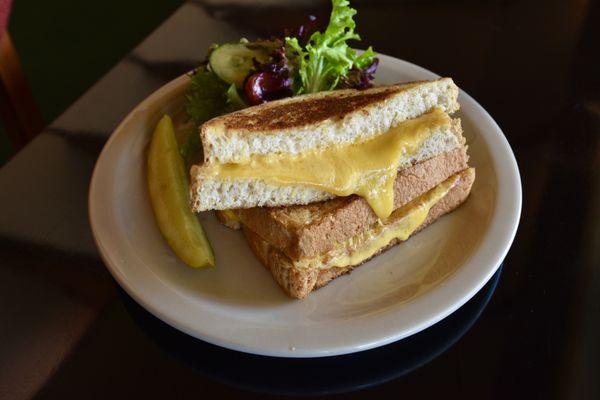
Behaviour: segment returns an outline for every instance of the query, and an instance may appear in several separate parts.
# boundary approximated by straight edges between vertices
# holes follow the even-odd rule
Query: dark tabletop
[[[246,2],[217,1],[187,3],[115,67],[0,171],[0,399],[46,398],[275,398],[285,395],[315,395],[357,398],[600,398],[600,93],[599,70],[600,6],[594,1],[490,0],[354,1],[359,11],[357,23],[361,36],[377,51],[416,63],[441,75],[453,77],[459,86],[480,102],[501,126],[518,160],[523,186],[523,211],[517,236],[502,268],[480,293],[453,315],[421,333],[402,341],[364,353],[323,359],[291,360],[260,357],[224,350],[187,337],[151,316],[122,292],[106,270],[95,249],[87,219],[87,194],[92,168],[103,145],[116,125],[138,102],[166,82],[193,67],[203,57],[208,44],[270,34],[301,21],[309,11],[323,19],[328,13],[327,3],[306,0],[294,2],[263,1],[253,7]]]

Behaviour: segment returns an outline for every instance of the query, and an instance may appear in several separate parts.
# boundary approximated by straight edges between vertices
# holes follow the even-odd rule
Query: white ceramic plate
[[[505,257],[516,232],[521,208],[521,184],[515,158],[500,128],[483,108],[465,92],[460,92],[461,116],[472,164],[476,168],[477,176],[470,198],[464,205],[414,237],[299,301],[288,298],[254,257],[240,233],[221,226],[211,212],[200,216],[216,254],[217,268],[199,271],[187,267],[174,256],[161,236],[154,219],[147,194],[145,175],[145,149],[155,125],[162,113],[179,110],[189,77],[183,76],[169,83],[150,96],[130,113],[114,132],[97,161],[91,184],[89,202],[91,226],[101,255],[114,277],[133,298],[160,319],[186,333],[216,345],[255,354],[290,357],[313,357],[345,354],[381,346],[419,332],[450,314],[472,297],[491,277]],[[377,77],[378,83],[434,79],[438,76],[408,62],[382,55]]]

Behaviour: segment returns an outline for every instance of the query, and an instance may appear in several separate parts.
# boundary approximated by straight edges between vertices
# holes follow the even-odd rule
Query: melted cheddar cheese
[[[346,196],[356,194],[365,198],[379,218],[386,220],[394,209],[394,183],[402,157],[407,157],[415,153],[426,139],[430,137],[435,128],[452,123],[450,117],[438,108],[417,118],[405,121],[385,133],[364,142],[341,146],[335,146],[296,155],[275,155],[253,156],[248,162],[223,164],[205,165],[201,173],[206,176],[217,177],[225,179],[232,178],[260,179],[275,185],[301,185],[313,188],[339,196]]]
[[[403,241],[407,240],[426,219],[432,207],[442,199],[459,180],[459,175],[454,175],[425,194],[393,212],[385,224],[380,222],[374,227],[364,233],[362,238],[353,238],[350,242],[358,240],[361,244],[356,248],[332,257],[327,260],[321,260],[320,268],[326,268],[345,267],[351,265],[357,265],[372,257],[379,251],[395,239]]]

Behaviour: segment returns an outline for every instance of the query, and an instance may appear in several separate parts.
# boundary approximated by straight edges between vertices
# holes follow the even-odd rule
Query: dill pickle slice
[[[192,267],[197,268],[211,267],[215,265],[213,250],[197,217],[191,210],[189,203],[189,197],[188,182],[183,160],[179,152],[172,120],[168,115],[164,115],[159,122],[153,134],[148,152],[147,179],[150,198],[158,226],[162,234],[173,251],[183,262]]]

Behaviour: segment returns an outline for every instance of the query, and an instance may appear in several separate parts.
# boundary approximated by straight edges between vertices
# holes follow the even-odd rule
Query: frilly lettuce
[[[210,119],[239,109],[247,107],[244,101],[239,95],[234,85],[228,85],[219,79],[213,72],[208,69],[206,65],[202,65],[194,71],[191,77],[191,84],[186,94],[185,110],[189,118],[193,121],[195,126],[198,126]],[[193,129],[187,136],[187,138],[180,146],[180,152],[188,167],[191,165],[194,156],[199,152],[201,145],[197,130]]]
[[[296,38],[285,37],[285,41],[291,61],[294,62],[297,73],[294,89],[295,94],[310,93],[336,89],[341,78],[346,76],[351,68],[363,69],[373,65],[375,55],[371,47],[370,47],[360,55],[346,44],[350,40],[360,40],[360,36],[354,32],[355,24],[353,17],[357,11],[349,6],[349,0],[332,0],[333,7],[328,27],[323,33],[317,31],[312,34],[304,48]]]

